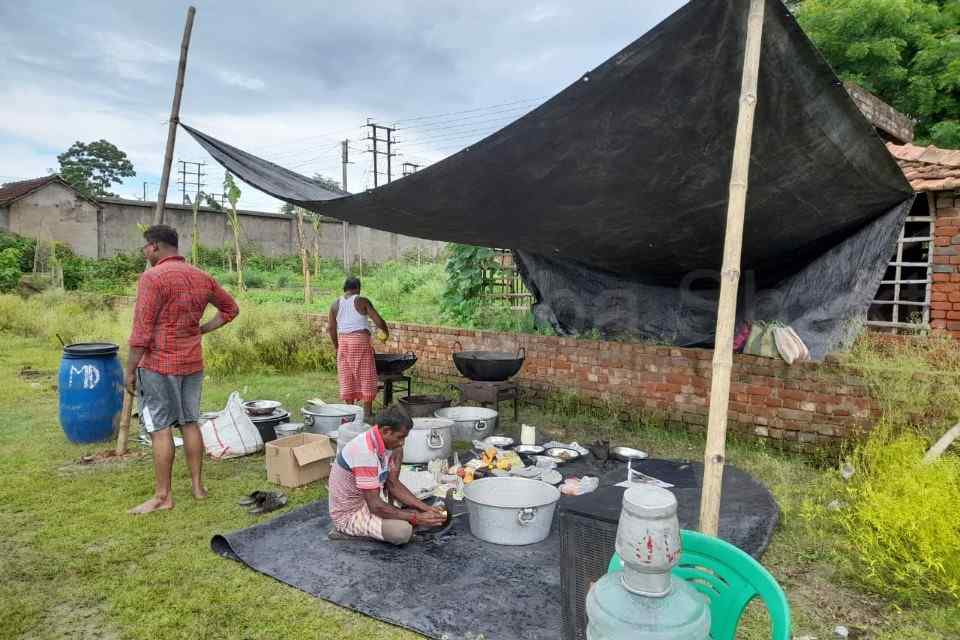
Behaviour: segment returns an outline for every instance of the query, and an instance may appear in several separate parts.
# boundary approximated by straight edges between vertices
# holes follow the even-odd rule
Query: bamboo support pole
[[[178,123],[189,46],[196,9],[192,5],[188,10],[181,45],[177,76],[169,123],[161,178],[153,220],[154,225],[163,223],[171,167]]]
[[[948,430],[927,452],[923,460],[924,463],[931,463],[937,460],[949,447],[956,439],[960,438],[960,422]]]
[[[765,0],[751,0],[748,16],[740,98],[727,210],[720,292],[716,326],[706,447],[704,458],[704,472],[700,511],[700,531],[710,535],[717,535],[724,463],[733,345],[733,339],[742,250],[742,241],[755,109]]]
[[[131,421],[133,405],[133,395],[126,389],[123,390],[123,404],[121,412],[121,417],[118,429],[116,449],[115,452],[117,456],[122,456],[126,454],[128,449],[129,426]]]

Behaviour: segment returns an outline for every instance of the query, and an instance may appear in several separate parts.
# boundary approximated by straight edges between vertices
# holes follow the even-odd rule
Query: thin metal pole
[[[741,263],[742,241],[755,108],[757,99],[757,85],[765,0],[751,0],[748,16],[740,98],[733,159],[729,189],[719,303],[716,327],[706,448],[704,456],[704,473],[700,512],[700,531],[710,535],[717,536],[724,464],[732,357],[733,338]]]
[[[189,45],[196,9],[192,5],[188,10],[181,46],[180,56],[166,144],[164,160],[156,206],[153,219],[153,224],[163,224],[165,205],[169,182],[172,159],[175,143],[177,126],[179,122],[179,114],[185,75]]]

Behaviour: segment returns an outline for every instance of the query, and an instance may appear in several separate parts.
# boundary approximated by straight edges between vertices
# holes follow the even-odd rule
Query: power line
[[[543,99],[543,97],[531,98],[482,107],[458,111],[429,115],[413,117],[397,121],[396,125],[415,121],[419,121],[447,116],[474,112],[512,105],[528,102],[538,101]]]
[[[453,128],[457,126],[467,126],[481,122],[485,119],[501,119],[529,112],[531,109],[530,105],[523,105],[523,106],[473,115],[467,117],[444,120],[428,123],[425,125],[409,125],[405,127],[400,127],[399,130],[403,130],[412,129],[418,131],[428,131]]]

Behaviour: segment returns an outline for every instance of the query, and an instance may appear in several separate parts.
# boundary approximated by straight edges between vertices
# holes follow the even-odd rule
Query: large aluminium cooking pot
[[[436,418],[414,418],[413,427],[409,432],[403,446],[403,464],[422,464],[438,458],[448,458],[452,450],[452,434],[454,422],[448,419]]]
[[[557,488],[540,481],[514,477],[492,477],[473,481],[464,488],[471,533],[476,537],[487,542],[504,545],[525,545],[541,542],[549,536],[556,506],[561,494]]]
[[[417,360],[417,356],[411,352],[405,353],[375,353],[375,364],[377,373],[383,375],[394,375],[402,373],[415,364]]]
[[[317,434],[329,434],[339,429],[342,424],[356,421],[363,422],[363,406],[339,404],[329,404],[317,405],[309,404],[301,409],[301,413],[304,419],[305,431]]]
[[[471,442],[475,440],[480,440],[494,433],[497,428],[498,414],[495,410],[479,407],[473,407],[462,406],[458,407],[450,407],[437,410],[434,414],[437,418],[444,418],[454,422],[453,436],[455,440]]]
[[[462,345],[458,342],[454,343],[461,349],[452,355],[456,367],[463,376],[471,380],[493,382],[506,380],[513,376],[521,369],[525,356],[525,348],[521,347],[517,353],[493,351],[462,351]]]

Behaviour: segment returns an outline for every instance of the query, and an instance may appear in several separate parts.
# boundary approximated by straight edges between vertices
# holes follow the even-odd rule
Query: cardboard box
[[[337,449],[328,436],[309,433],[302,433],[266,443],[265,448],[267,475],[268,480],[286,487],[299,487],[328,477]]]

